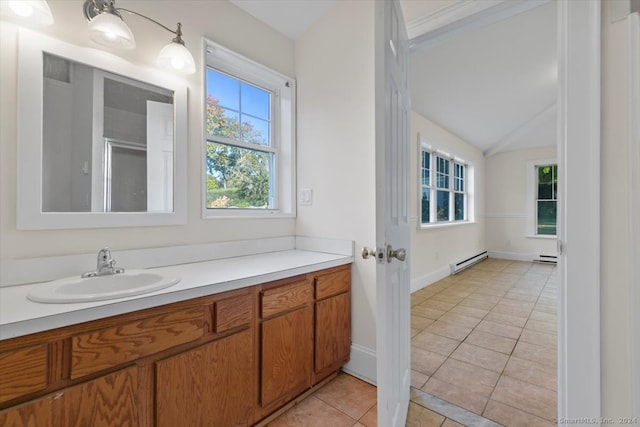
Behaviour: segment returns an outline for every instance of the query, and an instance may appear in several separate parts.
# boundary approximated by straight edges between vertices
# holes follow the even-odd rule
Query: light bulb
[[[174,58],[171,60],[171,64],[176,70],[180,70],[184,68],[185,64],[185,63],[182,59],[178,58]]]
[[[53,17],[49,6],[46,0],[0,0],[0,19],[12,21],[22,25],[34,27],[41,27],[53,24]]]
[[[171,41],[160,52],[157,59],[157,64],[163,68],[179,72],[185,74],[190,74],[195,73],[195,62],[193,57],[189,51],[183,44]]]
[[[29,17],[33,16],[34,10],[32,6],[28,3],[24,1],[17,0],[13,0],[9,2],[10,9],[17,15],[21,17]]]

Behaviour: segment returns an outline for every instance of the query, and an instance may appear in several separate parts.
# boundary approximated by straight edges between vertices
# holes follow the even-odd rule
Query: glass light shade
[[[182,44],[174,42],[171,42],[163,47],[157,58],[157,64],[162,67],[169,70],[179,72],[183,74],[191,74],[195,73],[195,62],[193,57],[187,48]]]
[[[54,21],[50,8],[46,0],[0,0],[0,15],[3,19],[7,19],[23,25],[34,26],[45,26],[52,25]]]
[[[89,35],[92,40],[101,45],[115,48],[128,50],[136,48],[135,39],[131,30],[119,16],[107,12],[103,12],[93,18],[88,24]]]

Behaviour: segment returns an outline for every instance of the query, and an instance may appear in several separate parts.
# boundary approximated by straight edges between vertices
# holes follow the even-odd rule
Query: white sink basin
[[[148,293],[169,287],[179,282],[180,278],[166,277],[157,273],[144,270],[128,270],[124,273],[86,278],[82,278],[78,276],[61,279],[39,285],[31,290],[28,295],[29,300],[44,303],[69,303],[99,301],[133,296]]]

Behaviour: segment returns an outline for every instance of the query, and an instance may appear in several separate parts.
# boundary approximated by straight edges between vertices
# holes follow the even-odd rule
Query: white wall
[[[628,132],[628,99],[630,90],[628,76],[627,19],[610,23],[610,0],[605,0],[602,5],[602,95],[601,186],[601,293],[601,389],[603,417],[640,417],[639,413],[633,414],[631,379],[631,366],[640,362],[631,358],[631,338],[640,334],[639,330],[630,330],[630,315],[631,286],[640,284],[631,284],[629,274],[631,261],[637,264],[640,260],[629,260],[629,222],[638,218],[631,219],[628,214],[629,172],[627,159],[629,139]]]
[[[554,145],[549,147],[510,151],[497,154],[486,158],[485,205],[486,234],[487,250],[501,253],[503,256],[527,259],[531,260],[535,254],[556,255],[556,241],[552,238],[532,238],[533,230],[532,219],[528,220],[527,215],[532,215],[533,198],[529,201],[527,191],[527,163],[530,161],[556,158],[556,149]]]
[[[295,45],[298,98],[298,189],[313,189],[313,206],[298,206],[296,234],[350,239],[355,241],[357,252],[363,246],[375,246],[375,157],[374,84],[374,3],[357,0],[341,0],[335,4],[313,27],[297,40]],[[376,347],[375,261],[362,259],[358,256],[353,266],[352,301],[353,343],[373,351]]]
[[[412,291],[419,289],[449,274],[449,265],[486,250],[483,212],[485,195],[485,160],[481,151],[416,112],[411,113],[411,210],[412,214],[411,243],[411,279]],[[430,141],[434,147],[446,151],[471,163],[474,170],[474,187],[473,201],[475,205],[475,223],[419,229],[419,167],[420,163],[418,134]]]
[[[0,49],[2,56],[0,67],[0,111],[0,259],[9,259],[94,252],[106,244],[117,250],[290,235],[295,233],[295,219],[233,220],[201,220],[201,174],[202,104],[201,37],[204,36],[287,75],[295,75],[293,42],[226,1],[165,0],[160,3],[143,0],[120,0],[118,5],[147,15],[170,27],[174,27],[177,21],[183,22],[184,40],[196,60],[197,73],[186,78],[185,82],[188,86],[188,140],[181,143],[188,143],[188,223],[183,226],[51,231],[16,231],[16,169],[17,143],[16,138],[17,104],[17,26],[4,21],[0,22]],[[49,2],[55,21],[53,26],[43,29],[42,32],[71,43],[94,47],[88,39],[81,1],[56,0]],[[157,53],[173,36],[167,31],[136,16],[124,16],[135,35],[138,47],[133,52],[117,53],[131,61],[149,66],[154,64]]]

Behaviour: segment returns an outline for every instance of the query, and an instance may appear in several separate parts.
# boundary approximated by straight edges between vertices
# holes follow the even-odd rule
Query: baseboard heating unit
[[[533,259],[533,262],[546,263],[553,264],[557,264],[557,256],[547,255],[537,255],[537,257]]]
[[[488,258],[488,254],[487,250],[477,254],[473,256],[454,264],[450,264],[451,271],[451,275],[454,275],[484,259]]]

